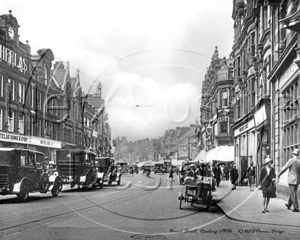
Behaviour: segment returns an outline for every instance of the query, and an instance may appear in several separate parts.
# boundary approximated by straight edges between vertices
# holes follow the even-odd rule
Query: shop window
[[[19,117],[19,132],[20,134],[24,134],[24,114],[21,114],[20,112]]]
[[[8,131],[13,132],[14,130],[14,112],[10,110],[8,112]]]

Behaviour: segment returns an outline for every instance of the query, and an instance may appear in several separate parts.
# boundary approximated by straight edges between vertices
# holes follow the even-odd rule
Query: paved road
[[[102,239],[116,240],[121,239],[285,239],[298,238],[300,230],[293,228],[287,228],[281,229],[277,226],[263,225],[232,221],[222,214],[216,204],[208,209],[204,206],[192,207],[188,204],[183,204],[183,209],[179,210],[178,192],[182,189],[175,180],[172,189],[168,189],[166,175],[151,175],[151,179],[142,174],[135,175],[124,175],[121,186],[106,187],[102,189],[91,189],[86,192],[78,189],[68,189],[66,186],[57,198],[52,198],[50,193],[46,194],[32,194],[28,203],[20,203],[13,197],[0,197],[0,237],[7,239]]]

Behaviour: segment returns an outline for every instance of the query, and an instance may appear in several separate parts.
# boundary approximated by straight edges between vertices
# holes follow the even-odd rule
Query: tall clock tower
[[[6,44],[11,45],[11,46],[19,40],[18,30],[20,26],[19,25],[16,18],[12,15],[12,12],[13,11],[9,10],[9,14],[5,14],[0,16],[0,38],[1,42],[5,40]]]

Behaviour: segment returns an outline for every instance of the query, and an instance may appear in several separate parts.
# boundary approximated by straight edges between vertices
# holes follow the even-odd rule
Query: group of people
[[[238,171],[235,166],[235,164],[227,164],[223,165],[219,164],[213,164],[213,165],[201,163],[200,164],[194,165],[186,166],[185,173],[185,181],[196,181],[197,179],[202,180],[206,177],[212,177],[215,179],[216,187],[219,187],[220,183],[222,179],[228,180],[230,179],[232,186],[232,190],[236,189],[237,182],[238,178]]]
[[[299,149],[295,149],[292,153],[292,157],[287,162],[279,172],[277,176],[276,175],[275,170],[272,166],[273,160],[268,157],[265,160],[265,164],[260,173],[259,182],[259,187],[262,191],[263,199],[263,208],[262,213],[269,212],[268,207],[271,198],[276,198],[276,188],[272,187],[275,186],[275,180],[278,184],[280,176],[286,171],[289,170],[288,177],[288,182],[290,194],[288,201],[285,205],[289,211],[293,205],[293,212],[299,212],[299,206],[297,198],[297,190],[300,183],[300,168]],[[253,166],[253,162],[251,162],[247,170],[247,176],[249,181],[250,191],[254,191],[255,181],[255,167]]]

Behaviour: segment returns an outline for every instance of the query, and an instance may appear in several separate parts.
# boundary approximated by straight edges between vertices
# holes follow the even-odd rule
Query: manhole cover
[[[138,234],[130,236],[130,239],[139,240],[153,239],[158,240],[167,239],[167,236],[163,235],[158,235],[152,234],[154,235],[150,234],[149,235],[143,234]]]

